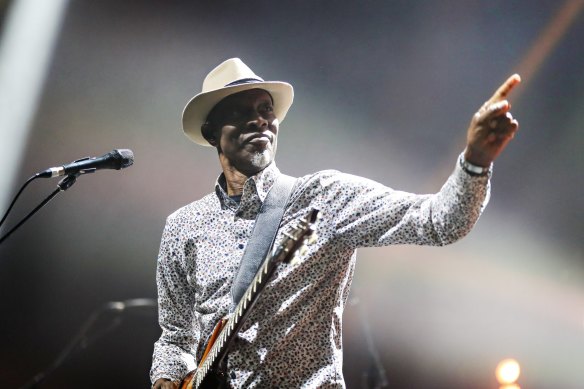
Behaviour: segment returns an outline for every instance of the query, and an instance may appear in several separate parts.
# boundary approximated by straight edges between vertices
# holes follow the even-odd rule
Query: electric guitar
[[[289,231],[283,233],[284,237],[282,241],[263,262],[251,283],[232,314],[220,320],[215,327],[210,337],[197,369],[189,373],[182,381],[179,387],[181,389],[199,389],[214,388],[226,386],[226,381],[222,373],[217,371],[220,364],[226,355],[228,348],[251,311],[260,294],[280,263],[293,263],[298,254],[303,255],[307,249],[306,245],[314,242],[316,238],[314,231],[318,217],[319,211],[313,208],[308,212],[307,216],[298,220]]]

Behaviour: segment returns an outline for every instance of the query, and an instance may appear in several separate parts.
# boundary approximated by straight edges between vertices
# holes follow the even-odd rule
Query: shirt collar
[[[269,190],[271,189],[277,177],[281,174],[274,161],[270,165],[255,175],[248,178],[244,184],[242,200],[243,201],[251,196],[247,192],[252,191],[257,194],[262,203],[265,199]],[[216,180],[215,189],[216,194],[223,208],[226,207],[237,207],[237,203],[227,196],[225,175],[222,173]]]

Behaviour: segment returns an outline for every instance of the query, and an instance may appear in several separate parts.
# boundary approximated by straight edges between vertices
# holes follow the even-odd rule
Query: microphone
[[[141,307],[156,307],[158,302],[154,299],[148,298],[136,298],[122,301],[111,301],[105,304],[103,307],[104,310],[123,311],[127,309]]]
[[[36,175],[39,177],[48,178],[74,174],[85,174],[94,172],[101,169],[112,169],[119,170],[131,166],[134,161],[134,156],[132,151],[128,149],[116,149],[100,157],[86,157],[61,166],[50,168]]]

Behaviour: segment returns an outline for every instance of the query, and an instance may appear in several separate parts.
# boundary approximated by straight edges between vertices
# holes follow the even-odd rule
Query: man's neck
[[[270,161],[266,166],[260,167],[251,165],[246,167],[247,168],[236,167],[226,158],[221,154],[219,154],[220,165],[221,165],[224,175],[226,183],[226,188],[228,196],[234,196],[241,195],[243,192],[244,185],[247,179],[259,173],[272,163]]]
[[[226,188],[228,196],[235,196],[243,194],[243,188],[246,181],[249,177],[235,168],[231,166],[223,168],[223,172],[225,177],[226,184]]]

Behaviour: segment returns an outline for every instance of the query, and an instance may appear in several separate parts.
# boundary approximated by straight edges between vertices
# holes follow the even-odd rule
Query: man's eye
[[[268,112],[273,112],[273,106],[269,105],[268,106],[264,106],[263,109],[263,111]]]

